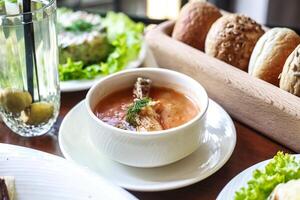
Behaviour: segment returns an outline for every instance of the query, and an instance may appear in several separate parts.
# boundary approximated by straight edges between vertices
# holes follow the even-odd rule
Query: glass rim
[[[43,5],[42,7],[33,11],[29,12],[21,12],[18,14],[8,14],[10,15],[4,14],[0,14],[0,19],[3,18],[8,18],[21,17],[27,15],[31,15],[29,14],[33,15],[37,13],[43,12],[46,9],[54,5],[56,1],[57,0],[48,0],[48,3]],[[47,2],[45,1],[40,1],[43,2]]]

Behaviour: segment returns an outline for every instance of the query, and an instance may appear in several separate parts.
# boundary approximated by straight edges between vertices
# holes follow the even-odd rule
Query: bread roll
[[[202,51],[204,51],[205,38],[211,26],[221,15],[221,14],[218,8],[211,4],[206,2],[195,1],[187,4],[183,7],[181,11],[178,19],[175,25],[173,32],[172,37],[189,45]]]
[[[209,55],[215,57],[228,63],[245,71],[247,70],[250,57],[255,44],[264,32],[261,26],[254,21],[250,18],[243,15],[233,14],[225,15],[217,20],[212,26],[208,33],[205,44],[205,52]]]
[[[294,31],[287,28],[273,28],[265,33],[258,41],[251,56],[249,67],[249,73],[253,76],[259,78],[277,86],[279,86],[279,75],[282,71],[285,62],[287,58],[300,42],[300,38]]]
[[[280,80],[280,88],[293,94],[300,97],[300,45],[298,45],[294,51],[290,54],[284,65]]]

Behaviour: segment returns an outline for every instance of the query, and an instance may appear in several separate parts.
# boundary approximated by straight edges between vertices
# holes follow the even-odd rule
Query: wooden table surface
[[[256,163],[273,157],[276,152],[280,150],[286,152],[293,152],[282,146],[259,134],[250,128],[234,120],[237,131],[237,144],[232,156],[229,160],[218,172],[206,179],[193,185],[180,189],[162,192],[130,192],[138,198],[143,200],[144,199],[148,200],[152,199],[159,200],[167,199],[202,200],[215,200],[218,194],[226,184],[228,182],[241,171]],[[75,93],[68,93],[62,94],[61,111],[57,122],[53,130],[49,134],[34,138],[23,138],[13,133],[2,123],[0,123],[0,143],[5,143],[18,145],[33,148],[57,155],[62,156],[61,152],[58,145],[58,141],[57,137],[59,126],[65,115],[69,110],[85,97],[86,92],[77,92]]]

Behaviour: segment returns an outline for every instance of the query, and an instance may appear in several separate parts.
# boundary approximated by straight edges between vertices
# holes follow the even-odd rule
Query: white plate
[[[223,189],[220,193],[217,198],[217,200],[225,200],[234,199],[235,192],[239,190],[242,186],[243,187],[247,186],[247,182],[252,178],[253,171],[257,169],[264,169],[265,166],[269,163],[271,159],[264,161],[256,164],[250,167],[243,171],[231,180]],[[294,156],[296,156],[296,159],[300,159],[300,155],[299,154]]]
[[[117,200],[121,199],[134,200],[135,198],[127,192],[90,172],[70,163],[64,159],[50,154],[27,148],[5,144],[0,144],[0,176],[14,176],[18,200],[93,200],[106,199]]]
[[[162,167],[154,168],[136,168],[123,165],[111,160],[96,150],[94,146],[89,142],[88,129],[86,126],[87,112],[83,101],[71,110],[62,122],[59,134],[59,142],[61,150],[66,158],[73,161],[79,165],[87,167],[96,173],[120,186],[131,190],[140,191],[160,191],[178,188],[190,185],[204,179],[214,173],[224,165],[231,155],[234,149],[236,141],[236,131],[233,122],[227,113],[217,104],[210,100],[207,117],[207,126],[205,134],[205,143],[200,146],[198,150],[186,158],[179,161],[173,164]]]
[[[89,80],[79,80],[61,81],[60,84],[60,88],[62,92],[72,92],[86,90],[90,88],[93,84],[100,80],[104,76],[100,76],[95,79]],[[146,56],[147,52],[147,46],[145,42],[144,44],[143,44],[138,57],[136,60],[130,62],[125,68],[126,69],[139,68],[137,67],[141,66]]]

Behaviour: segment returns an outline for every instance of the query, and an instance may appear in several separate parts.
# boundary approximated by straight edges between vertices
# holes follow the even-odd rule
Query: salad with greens
[[[253,177],[248,183],[247,187],[244,187],[237,191],[235,195],[235,200],[288,200],[296,200],[300,199],[300,161],[295,159],[295,156],[289,155],[282,152],[278,152],[276,156],[267,164],[263,170],[256,169],[253,173]]]
[[[135,23],[126,15],[122,13],[108,12],[106,16],[102,18],[98,15],[93,14],[80,11],[75,12],[69,9],[61,8],[58,11],[58,38],[60,59],[59,70],[59,76],[61,81],[88,79],[93,79],[99,76],[108,75],[119,71],[125,68],[128,63],[138,58],[141,49],[143,44],[143,39],[144,25],[141,23]]]

